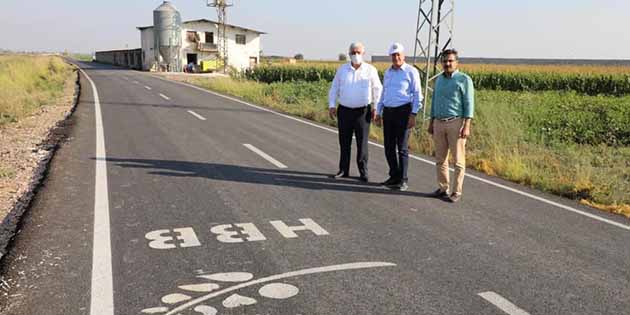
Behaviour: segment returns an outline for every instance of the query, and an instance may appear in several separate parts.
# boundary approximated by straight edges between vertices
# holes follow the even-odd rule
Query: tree
[[[294,59],[299,60],[304,60],[304,57],[302,53],[299,53],[295,55],[294,58]]]
[[[346,54],[342,53],[341,52],[338,56],[338,60],[341,61],[347,61],[347,57],[348,58]]]

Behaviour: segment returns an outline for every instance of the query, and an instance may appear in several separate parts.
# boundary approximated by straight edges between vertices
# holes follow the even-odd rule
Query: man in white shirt
[[[357,144],[357,163],[361,181],[368,182],[368,141],[370,124],[375,114],[374,108],[371,104],[376,105],[381,96],[382,86],[376,68],[364,62],[363,57],[365,50],[363,43],[356,42],[350,45],[349,52],[351,62],[339,67],[333,80],[329,95],[329,114],[332,119],[337,119],[339,134],[340,156],[339,169],[333,178],[349,177],[351,149],[353,133],[355,135]]]

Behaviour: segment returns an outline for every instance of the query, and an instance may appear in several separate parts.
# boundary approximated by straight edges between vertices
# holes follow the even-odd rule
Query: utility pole
[[[227,7],[234,6],[227,1],[229,0],[207,0],[207,7],[215,7],[217,11],[218,23],[218,48],[220,57],[223,59],[223,72],[227,74],[228,52],[228,44],[226,28],[227,18]]]
[[[420,71],[424,83],[423,126],[427,118],[426,111],[429,94],[432,90],[429,83],[439,76],[443,72],[438,70],[438,63],[444,50],[448,48],[452,48],[453,43],[454,23],[454,8],[455,0],[419,0],[418,15],[417,21],[413,63]]]

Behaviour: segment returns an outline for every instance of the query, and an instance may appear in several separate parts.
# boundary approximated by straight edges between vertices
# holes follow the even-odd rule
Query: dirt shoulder
[[[42,164],[50,158],[59,139],[55,132],[57,128],[70,114],[73,108],[77,91],[77,70],[74,70],[65,82],[63,95],[57,99],[51,100],[49,104],[43,106],[32,115],[17,122],[0,127],[0,218],[4,222],[7,215],[18,205],[28,203],[33,190],[43,173]]]

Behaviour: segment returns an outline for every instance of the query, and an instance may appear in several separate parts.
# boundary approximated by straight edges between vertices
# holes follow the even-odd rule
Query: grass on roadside
[[[569,198],[580,200],[585,204],[630,217],[630,147],[626,145],[611,146],[604,141],[591,144],[574,143],[571,136],[573,128],[582,128],[579,119],[585,117],[592,117],[587,123],[605,125],[611,118],[602,112],[601,108],[611,108],[613,115],[626,115],[624,111],[630,103],[630,97],[617,98],[584,96],[565,92],[530,92],[478,91],[476,114],[472,137],[468,144],[468,166],[483,172]],[[325,107],[329,83],[324,81],[315,83],[299,82],[263,84],[252,81],[228,79],[186,78],[188,82],[215,91],[240,97],[248,101],[294,115],[330,125],[336,125],[327,115]],[[411,134],[410,145],[412,151],[430,155],[433,151],[432,142],[426,132],[418,128]],[[555,130],[541,129],[545,121],[554,121],[558,117],[574,117],[576,121],[566,121],[566,125],[547,127]],[[382,142],[382,130],[374,125],[370,133],[372,139]],[[625,121],[628,117],[614,116],[613,120]],[[595,110],[597,115],[593,116],[589,110]]]
[[[9,178],[9,179],[14,177],[16,173],[15,172],[14,170],[7,169],[1,166],[0,167],[0,179],[5,179]]]
[[[64,62],[60,57],[48,56],[2,55],[0,59],[0,100],[0,127],[8,123],[15,122],[37,110],[42,106],[50,103],[50,101],[60,96],[63,92],[65,82],[73,70],[71,66]]]

